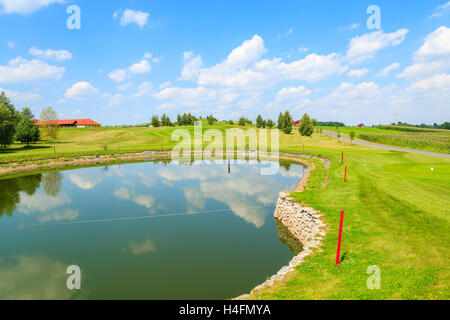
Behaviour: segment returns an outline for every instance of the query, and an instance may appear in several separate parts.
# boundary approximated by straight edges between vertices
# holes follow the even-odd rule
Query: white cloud
[[[156,251],[155,245],[153,243],[150,239],[146,239],[145,241],[141,242],[129,241],[129,244],[128,244],[130,252],[134,255],[140,255]]]
[[[70,88],[66,91],[65,96],[70,99],[83,100],[88,98],[99,93],[98,89],[94,88],[89,82],[79,82],[77,83],[76,83]]]
[[[144,81],[140,86],[139,84],[137,92],[130,97],[134,98],[139,98],[143,96],[149,95],[151,94],[153,90],[153,86],[150,82],[146,81]]]
[[[108,76],[111,80],[118,82],[120,82],[124,81],[127,77],[127,70],[123,69],[118,69],[109,73]]]
[[[15,43],[10,41],[6,42],[6,45],[10,48],[14,48],[15,47]]]
[[[406,36],[409,31],[408,29],[400,29],[391,33],[385,33],[381,30],[365,34],[362,36],[358,36],[351,39],[347,53],[347,58],[351,63],[355,63],[364,61],[373,58],[377,52],[389,46],[393,46],[398,45],[403,42]]]
[[[114,107],[114,106],[122,104],[125,100],[125,96],[124,96],[121,94],[115,94],[110,100],[106,108],[110,107]]]
[[[159,85],[159,88],[162,89],[166,88],[172,85],[172,82],[171,81],[167,81]]]
[[[263,96],[280,81],[291,80],[298,80],[310,82],[316,82],[327,78],[333,75],[340,75],[349,68],[342,64],[342,57],[335,53],[326,55],[310,54],[302,59],[287,63],[283,62],[281,58],[263,59],[263,55],[267,52],[262,38],[256,35],[249,40],[245,41],[239,46],[232,50],[225,60],[209,68],[200,68],[198,63],[195,68],[191,68],[194,72],[184,72],[185,77],[195,81],[198,86],[194,88],[169,87],[165,85],[153,96],[158,100],[168,100],[159,106],[157,110],[173,108],[180,106],[197,108],[193,110],[185,110],[199,113],[210,112],[211,108],[218,110],[217,117],[233,117],[239,114],[230,114],[230,109],[239,107],[240,111],[264,105]],[[191,52],[187,52],[183,55],[186,61],[190,61],[196,56]]]
[[[298,86],[300,87],[293,87],[283,88],[277,93],[276,100],[281,101],[302,98],[311,94],[311,91],[307,89],[307,88],[303,86]]]
[[[429,17],[433,18],[440,17],[450,12],[450,1],[448,1],[448,2],[444,4],[439,6],[436,8],[434,13]]]
[[[139,62],[132,65],[128,68],[129,72],[133,73],[134,74],[147,73],[151,71],[151,67],[149,62],[146,60],[144,59]]]
[[[368,106],[376,103],[380,98],[384,96],[383,91],[375,82],[364,82],[357,84],[347,82],[342,83],[327,96],[312,103],[315,105],[323,107],[338,106],[356,110],[358,109],[362,110]]]
[[[431,90],[429,89],[436,90],[448,90],[447,93],[450,94],[450,75],[443,73],[444,74],[439,74],[423,80],[418,81],[412,84],[409,90],[422,91],[420,92]]]
[[[63,0],[0,0],[1,10],[0,8],[0,13],[8,13],[6,14],[16,13],[24,15],[28,15],[42,8],[54,3],[59,3],[61,4],[66,2]]]
[[[53,79],[57,80],[61,78],[65,71],[64,67],[53,66],[46,63],[40,60],[29,60],[18,57],[9,61],[9,65],[5,66],[0,65],[0,83],[17,83],[33,81],[40,80]]]
[[[34,101],[38,100],[42,98],[42,96],[36,93],[30,92],[22,92],[9,90],[1,88],[0,87],[0,92],[5,92],[6,96],[14,102],[22,103]]]
[[[121,91],[125,91],[129,89],[132,84],[133,83],[129,82],[128,83],[121,85],[118,86],[118,90]]]
[[[144,56],[144,58],[150,61],[151,61],[156,64],[160,62],[161,62],[162,58],[163,57],[154,57],[152,53],[145,53]]]
[[[443,26],[441,26],[426,37],[423,44],[414,54],[413,58],[414,64],[405,69],[399,76],[405,78],[415,78],[433,75],[438,72],[442,72],[450,69],[450,28]]]
[[[67,209],[60,213],[58,212],[53,213],[53,214],[42,216],[38,218],[38,221],[43,224],[54,221],[55,222],[68,221],[72,221],[77,219],[79,215],[79,212],[75,210]]]
[[[293,33],[293,28],[289,28],[290,29],[286,32],[284,33],[280,33],[276,36],[279,38],[286,38]]]
[[[84,172],[77,173],[73,173],[69,174],[69,178],[71,182],[78,186],[81,189],[86,190],[90,190],[94,189],[96,185],[102,181],[102,177],[93,175],[88,171],[84,171]]]
[[[131,198],[131,196],[129,190],[125,188],[122,188],[115,190],[114,193],[113,193],[115,197],[121,200],[127,200]]]
[[[369,69],[365,68],[361,69],[354,69],[350,70],[347,74],[348,76],[356,78],[360,78],[369,73]]]
[[[148,209],[152,207],[155,201],[155,199],[153,196],[149,195],[137,195],[133,197],[133,201],[137,204],[145,207]]]
[[[60,61],[69,60],[72,58],[72,54],[69,51],[65,50],[54,50],[50,49],[42,50],[35,47],[32,47],[29,51],[30,54],[42,58],[52,60]]]
[[[33,213],[37,211],[45,213],[58,207],[71,203],[70,197],[64,192],[60,193],[55,197],[47,195],[43,190],[38,192],[32,196],[27,194],[24,192],[20,192],[20,203],[17,207],[19,212],[23,213],[27,215]]]
[[[147,73],[151,71],[151,66],[148,60],[144,59],[141,60],[141,61],[133,64],[129,67],[126,69],[117,69],[109,73],[108,76],[110,79],[116,82],[122,82],[126,79],[130,78],[132,74],[140,74]]]
[[[0,266],[0,281],[2,288],[0,295],[0,300],[68,300],[75,297],[73,291],[67,289],[66,283],[67,279],[67,275],[65,272],[68,264],[51,259],[43,255],[38,254],[34,255],[27,254],[22,256],[16,255],[11,258],[11,262],[7,263],[3,260]]]
[[[145,12],[132,10],[130,9],[126,9],[123,13],[120,22],[122,26],[125,26],[129,24],[133,23],[137,24],[140,28],[142,28],[148,23],[149,13]],[[114,18],[118,17],[117,16],[117,13],[116,12]]]
[[[194,56],[194,54],[191,50],[190,52],[184,52],[183,56],[184,66],[180,77],[179,80],[191,80],[195,81],[203,65],[203,62],[201,56]]]
[[[310,82],[314,82],[322,80],[332,75],[342,73],[348,68],[341,64],[340,56],[335,53],[324,56],[323,55],[311,54],[300,60],[289,63],[285,63],[279,58],[275,58],[271,60],[261,59],[266,52],[263,39],[256,34],[251,40],[246,41],[240,46],[234,49],[224,61],[210,68],[204,68],[200,70],[197,83],[201,86],[206,86],[227,87],[245,89],[261,89],[273,86],[277,82],[284,80],[302,80]]]
[[[450,28],[445,26],[441,26],[433,32],[427,36],[424,43],[420,49],[414,54],[414,61],[427,61],[438,58],[447,57],[450,55]]]
[[[344,31],[347,30],[354,30],[358,28],[359,28],[360,24],[361,23],[355,23],[353,24],[348,26],[342,27],[339,28],[339,29]]]
[[[400,66],[400,64],[398,63],[393,63],[391,64],[385,68],[381,70],[377,73],[377,77],[382,77],[386,76],[393,71],[399,68]]]

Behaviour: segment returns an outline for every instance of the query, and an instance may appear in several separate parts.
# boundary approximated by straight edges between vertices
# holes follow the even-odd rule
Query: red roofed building
[[[299,126],[301,124],[301,120],[295,120],[297,121],[292,121],[292,125],[297,126]]]
[[[98,123],[90,119],[69,119],[65,120],[53,120],[52,123],[60,127],[78,128],[95,127],[101,127],[101,124]],[[47,122],[43,122],[36,120],[31,120],[34,122],[39,126],[45,126]]]

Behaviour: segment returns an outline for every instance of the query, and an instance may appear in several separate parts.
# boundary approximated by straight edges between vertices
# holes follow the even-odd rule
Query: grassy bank
[[[292,135],[280,134],[280,151],[302,153],[305,145],[305,153],[331,159],[331,166],[328,171],[318,160],[316,170],[312,172],[308,187],[304,192],[294,194],[298,200],[321,211],[328,229],[322,250],[307,258],[307,262],[298,267],[296,273],[290,280],[257,294],[252,298],[265,299],[444,299],[450,298],[449,247],[450,235],[448,231],[450,226],[450,160],[420,155],[389,151],[383,151],[341,142],[325,135],[314,134],[311,138],[301,137],[295,129]],[[56,144],[57,156],[67,156],[79,154],[106,153],[169,149],[177,143],[169,140],[174,128],[105,128],[100,130],[80,129],[62,129]],[[18,161],[32,158],[53,157],[53,144],[41,142],[32,149],[24,149],[17,145],[0,152],[0,162]],[[334,265],[340,209],[345,211],[342,252],[343,257],[339,268]],[[369,290],[366,285],[368,266],[377,265],[381,270],[381,290]],[[344,167],[340,162],[341,151],[345,151],[345,163],[348,167],[348,183],[343,183]],[[224,125],[212,127],[223,132],[230,126]],[[341,132],[345,133],[353,128],[343,128]],[[106,143],[108,150],[103,150]]]
[[[293,194],[298,200],[321,211],[329,228],[322,250],[311,257],[307,258],[307,262],[299,266],[294,277],[286,283],[257,294],[252,298],[269,299],[449,299],[450,274],[448,266],[450,259],[449,241],[450,205],[450,164],[448,160],[395,152],[348,150],[345,154],[345,165],[349,167],[348,182],[343,183],[344,165],[340,164],[340,154],[337,150],[318,148],[313,150],[332,160],[328,186],[323,186],[323,168],[312,173],[311,185],[305,192]],[[377,265],[381,270],[381,290],[368,290],[366,283],[369,276],[366,272],[368,266]],[[338,267],[334,265],[337,245],[340,210],[345,210],[342,255],[342,261]]]

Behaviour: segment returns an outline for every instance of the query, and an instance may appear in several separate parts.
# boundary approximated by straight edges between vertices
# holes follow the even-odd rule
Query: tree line
[[[418,128],[439,129],[450,130],[450,122],[445,122],[439,125],[438,123],[434,123],[433,125],[428,125],[424,123],[423,123],[419,125],[415,125],[407,123],[402,122],[398,121],[400,122],[390,124],[393,126],[394,126],[413,127]]]
[[[33,120],[34,116],[31,110],[27,106],[18,111],[6,96],[3,91],[0,95],[0,147],[5,148],[17,141],[30,147],[31,144],[41,140],[41,132],[38,126]],[[55,140],[57,137],[57,133],[58,125],[53,121],[58,119],[58,114],[50,107],[43,109],[39,119],[44,123],[44,132],[49,140]]]
[[[256,128],[267,128],[271,129],[276,126],[278,129],[287,134],[291,134],[293,127],[293,119],[289,111],[285,111],[284,113],[280,113],[278,119],[277,123],[270,119],[264,120],[260,114],[256,117]],[[192,126],[198,119],[190,113],[184,113],[183,115],[177,114],[177,122],[172,122],[166,114],[162,115],[160,119],[158,115],[152,115],[151,124],[153,127],[184,126]],[[299,127],[299,131],[302,136],[311,136],[314,131],[314,127],[320,123],[315,119],[311,119],[308,114],[305,113],[302,118]],[[240,126],[253,125],[253,122],[249,119],[244,117],[240,117],[237,123]],[[213,125],[218,121],[212,114],[206,118],[209,125]],[[232,119],[226,122],[230,125],[234,125],[235,123]],[[341,123],[335,123],[337,124],[341,127]]]

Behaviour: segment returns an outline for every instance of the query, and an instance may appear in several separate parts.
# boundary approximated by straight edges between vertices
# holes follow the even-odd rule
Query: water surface
[[[284,231],[281,242],[273,216],[276,200],[280,191],[293,189],[303,174],[303,166],[283,163],[277,176],[260,176],[261,164],[221,164],[208,162],[189,165],[166,162],[150,162],[53,172],[0,181],[0,299],[228,299],[247,292],[276,272],[292,258],[293,254],[286,244]],[[81,290],[68,290],[66,268],[74,264],[81,268]]]

